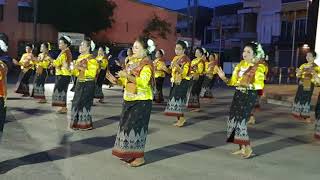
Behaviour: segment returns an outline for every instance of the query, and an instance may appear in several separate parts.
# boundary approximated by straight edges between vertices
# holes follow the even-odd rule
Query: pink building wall
[[[95,41],[100,42],[109,41],[119,43],[133,43],[136,37],[139,37],[142,33],[142,32],[148,21],[156,15],[161,18],[165,20],[171,24],[171,29],[172,33],[167,36],[167,40],[159,38],[154,39],[156,43],[158,48],[164,49],[166,53],[166,59],[171,59],[174,55],[174,51],[175,43],[177,39],[176,35],[177,13],[172,11],[157,7],[146,4],[134,2],[133,0],[112,0],[117,4],[117,8],[115,9],[114,16],[115,21],[111,29],[106,30],[108,31],[101,31],[95,34],[93,38]]]
[[[18,19],[18,5],[17,7],[18,0],[7,0],[5,6],[4,4],[4,8],[3,21],[0,21],[0,31],[1,33],[5,33],[8,37],[9,41],[9,55],[15,58],[17,58],[18,46],[18,42],[21,41],[28,41],[32,42],[33,40],[33,24],[31,23],[27,23],[19,22]],[[39,24],[37,30],[38,28],[38,32],[37,37],[38,41],[44,41],[55,42],[57,38],[57,31],[51,25],[45,24]]]
[[[177,37],[176,36],[177,13],[158,7],[137,2],[133,0],[113,0],[117,5],[113,17],[115,21],[111,29],[104,30],[93,34],[93,39],[97,42],[109,42],[131,44],[134,42],[135,38],[141,35],[144,28],[149,20],[152,19],[155,14],[162,19],[164,19],[171,24],[171,29],[172,33],[168,35],[166,40],[160,38],[154,39],[158,47],[164,49],[166,52],[166,59],[171,59],[174,55],[174,48]],[[33,24],[20,22],[18,20],[18,5],[17,7],[18,0],[7,0],[4,6],[4,15],[3,21],[0,21],[0,33],[5,33],[9,39],[9,55],[17,59],[18,51],[18,45],[19,41],[26,41],[33,42]],[[37,40],[40,41],[56,42],[58,37],[58,32],[52,25],[46,24],[38,24]]]

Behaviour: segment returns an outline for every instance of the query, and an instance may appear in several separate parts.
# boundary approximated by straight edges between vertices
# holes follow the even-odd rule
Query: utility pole
[[[193,50],[195,38],[196,32],[196,22],[198,11],[198,0],[194,0],[194,7],[193,7],[194,9],[193,14],[194,12],[193,16],[193,20],[192,33],[192,39],[191,46],[191,50]]]
[[[220,36],[219,41],[219,58],[221,58],[222,44],[222,38],[223,34],[222,27],[222,23],[220,20],[219,25],[219,32]]]
[[[37,41],[37,26],[38,16],[37,18],[38,14],[38,0],[33,0],[33,43],[34,45]]]
[[[191,37],[192,36],[191,31],[191,19],[190,21],[191,13],[191,0],[188,0],[188,7],[187,22],[187,28],[188,36]]]
[[[294,11],[293,27],[292,33],[293,32],[292,47],[292,52],[291,63],[291,67],[293,67],[294,59],[295,44],[296,32],[296,19],[297,13],[298,12]]]

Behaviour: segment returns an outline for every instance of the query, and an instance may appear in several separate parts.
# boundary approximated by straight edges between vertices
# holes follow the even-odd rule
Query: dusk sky
[[[165,7],[171,9],[178,9],[186,7],[187,5],[188,0],[141,0],[141,1],[154,4],[160,6]],[[219,5],[235,3],[241,1],[239,0],[199,0],[200,5],[209,7],[213,7]],[[193,2],[193,0],[192,0],[192,4]]]

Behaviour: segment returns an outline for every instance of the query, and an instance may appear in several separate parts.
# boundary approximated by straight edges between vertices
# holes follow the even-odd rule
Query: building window
[[[302,37],[303,39],[306,35],[306,28],[305,30],[306,26],[306,19],[297,19],[296,22],[296,36],[301,39]]]
[[[292,28],[292,24],[294,23],[287,21],[282,21],[281,30],[281,39],[285,40],[289,40],[292,39],[293,30]]]
[[[287,22],[286,21],[282,21],[281,26],[281,37],[284,39],[286,39],[287,35]]]
[[[244,17],[244,32],[257,32],[257,14],[253,13],[247,13],[249,14],[245,14]]]
[[[19,8],[18,12],[19,10],[19,17],[18,15],[19,21],[20,22],[32,22],[33,20],[33,8],[31,7],[17,7]]]
[[[32,22],[33,20],[33,5],[32,7],[33,1],[31,0],[18,0],[18,5],[17,3],[18,11],[19,14],[18,17],[19,22]]]
[[[3,19],[4,9],[4,5],[2,4],[0,4],[0,21],[4,20]]]
[[[291,40],[293,37],[293,22],[287,21],[282,21],[281,28],[281,39],[287,40]],[[302,39],[305,38],[306,34],[306,19],[297,19],[296,22],[296,32],[295,30],[296,39],[300,40],[304,40]]]

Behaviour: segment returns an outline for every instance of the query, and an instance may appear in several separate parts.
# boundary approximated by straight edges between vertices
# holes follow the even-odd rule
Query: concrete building
[[[301,47],[306,42],[307,24],[307,14],[310,0],[270,0],[266,1],[262,0],[243,0],[243,9],[239,10],[238,13],[241,17],[241,31],[237,37],[241,39],[241,43],[242,47],[246,43],[252,41],[257,41],[263,44],[264,48],[270,56],[270,63],[276,66],[284,67],[297,66],[304,62],[306,51]]]
[[[178,35],[181,37],[187,38],[191,38],[192,28],[192,17],[194,16],[195,12],[196,11],[197,11],[196,22],[196,27],[195,38],[203,44],[209,37],[209,39],[213,38],[210,35],[212,34],[207,34],[209,35],[205,36],[206,27],[210,25],[211,19],[212,21],[213,9],[211,8],[202,6],[198,6],[198,8],[192,7],[190,9],[190,13],[191,17],[188,17],[188,8],[183,8],[176,11],[179,12],[177,27],[176,27]]]
[[[241,17],[241,30],[238,36],[241,40],[242,44],[252,41],[257,41],[261,43],[268,48],[272,43],[272,37],[280,35],[281,28],[280,24],[281,24],[280,18],[281,6],[281,0],[270,0],[266,1],[260,0],[243,0],[243,9],[239,10],[238,13]]]
[[[275,46],[276,55],[275,60],[277,66],[283,67],[287,67],[291,66],[296,67],[305,62],[306,49],[302,48],[303,44],[306,43],[307,38],[306,35],[307,35],[308,17],[309,0],[282,0],[281,17],[281,33],[279,37],[275,37],[273,45]]]
[[[219,52],[220,50],[224,52],[225,59],[228,61],[239,61],[240,43],[240,39],[236,36],[239,34],[241,26],[241,20],[237,13],[241,9],[243,8],[243,3],[237,3],[215,7],[213,13],[213,17],[210,26],[206,27],[205,36],[208,37],[213,37],[211,38],[207,38],[203,45],[208,49],[212,51]]]

